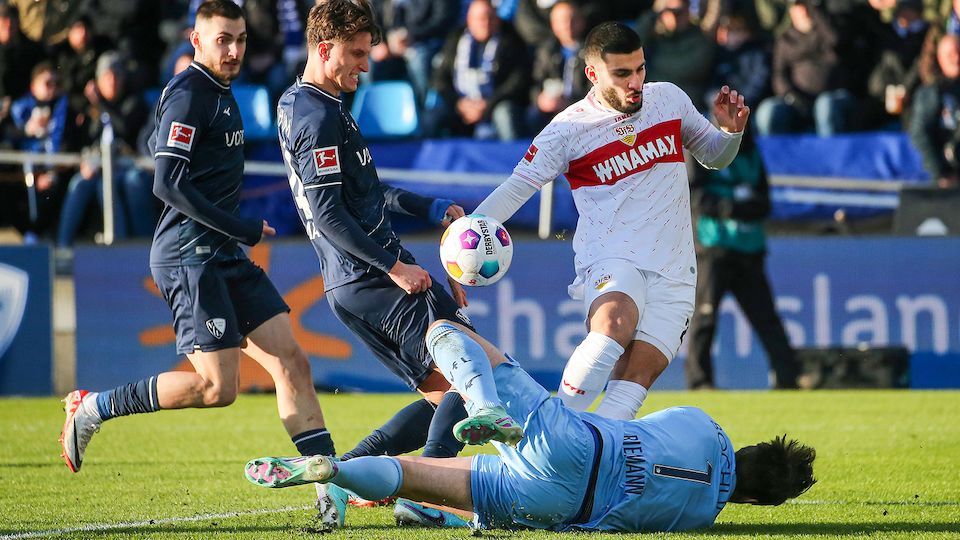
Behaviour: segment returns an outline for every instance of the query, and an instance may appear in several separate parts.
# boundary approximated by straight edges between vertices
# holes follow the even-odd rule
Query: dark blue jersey
[[[354,120],[340,100],[312,84],[298,80],[281,97],[278,106],[279,139],[294,199],[307,233],[318,255],[326,290],[360,279],[365,275],[382,275],[389,272],[397,260],[410,264],[415,260],[402,246],[391,225],[389,210],[429,219],[434,200],[382,184],[379,179],[368,148]]]
[[[259,241],[262,233],[262,220],[239,218],[238,213],[244,162],[244,140],[242,119],[229,85],[222,84],[203,66],[195,62],[189,68],[173,78],[163,91],[156,112],[156,130],[150,140],[150,148],[156,160],[154,192],[165,204],[153,241],[150,260],[151,266],[189,265],[245,258],[237,242],[253,245]]]

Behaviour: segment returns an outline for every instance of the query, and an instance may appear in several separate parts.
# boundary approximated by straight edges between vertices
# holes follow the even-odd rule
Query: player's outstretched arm
[[[333,245],[388,274],[397,261],[397,256],[386,250],[369,237],[354,217],[350,215],[342,203],[340,185],[329,185],[315,188],[311,185],[306,186],[305,191],[315,226]]]
[[[434,225],[440,224],[445,227],[454,220],[464,215],[463,209],[452,200],[426,197],[403,189],[381,184],[381,189],[385,200],[386,206],[389,211],[421,218]]]
[[[153,193],[164,202],[176,210],[206,226],[251,246],[259,242],[264,229],[260,219],[245,219],[216,207],[201,194],[189,180],[189,161],[184,158],[162,155],[157,155]]]
[[[723,116],[722,120],[718,117],[717,122],[720,127],[715,126],[694,107],[689,97],[681,89],[674,87],[678,98],[683,100],[682,133],[683,144],[703,166],[712,169],[721,169],[727,167],[737,155],[746,123],[749,116],[749,108],[741,107],[742,97],[725,86],[719,91],[714,103],[714,114]],[[730,104],[732,98],[736,103]]]

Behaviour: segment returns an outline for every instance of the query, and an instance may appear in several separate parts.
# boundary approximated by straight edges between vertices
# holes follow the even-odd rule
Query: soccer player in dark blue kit
[[[161,293],[172,309],[178,354],[185,354],[197,372],[167,372],[101,393],[74,390],[66,398],[67,417],[61,437],[65,461],[73,472],[79,471],[88,442],[103,422],[115,417],[164,409],[223,407],[233,402],[238,392],[240,351],[250,355],[270,373],[276,384],[279,415],[298,450],[306,454],[335,454],[333,443],[327,430],[312,382],[308,358],[293,338],[287,306],[264,272],[249,260],[238,244],[253,245],[276,232],[265,221],[238,216],[244,160],[243,124],[229,84],[239,73],[246,46],[246,31],[241,9],[229,0],[210,0],[198,7],[196,26],[190,37],[196,56],[189,68],[173,78],[164,90],[156,111],[157,128],[150,142],[156,161],[154,193],[166,204],[154,236],[150,259],[151,271]]]
[[[461,396],[453,391],[431,359],[424,340],[431,321],[449,318],[467,326],[471,324],[459,309],[467,302],[462,287],[451,281],[452,296],[424,270],[402,246],[391,226],[389,211],[403,213],[444,225],[464,215],[463,209],[448,200],[427,198],[380,183],[369,150],[354,120],[341,101],[341,93],[356,91],[359,74],[368,70],[369,49],[381,38],[369,6],[364,0],[324,0],[310,9],[306,31],[308,58],[304,73],[279,99],[278,116],[280,143],[294,199],[309,238],[318,254],[327,298],[335,315],[372,350],[381,362],[425,398],[408,406],[343,457],[383,454],[397,455],[424,447],[423,456],[453,458],[472,437],[490,435],[498,440],[516,443],[523,432],[502,408],[490,407],[471,415],[481,422],[468,421]]]

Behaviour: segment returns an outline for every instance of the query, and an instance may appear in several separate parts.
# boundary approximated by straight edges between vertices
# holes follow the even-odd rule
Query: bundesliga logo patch
[[[332,146],[312,150],[316,168],[317,175],[323,175],[342,172],[339,162],[339,158],[338,147]]]
[[[532,163],[538,151],[538,147],[533,144],[531,144],[526,153],[523,159],[529,163]]]
[[[187,151],[191,151],[195,131],[195,127],[178,122],[172,122],[167,142],[167,146]]]

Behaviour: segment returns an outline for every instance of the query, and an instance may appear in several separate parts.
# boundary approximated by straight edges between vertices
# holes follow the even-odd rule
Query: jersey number
[[[654,474],[658,476],[706,484],[710,485],[713,467],[711,463],[707,462],[706,471],[701,471],[668,466],[657,464],[654,465]]]

